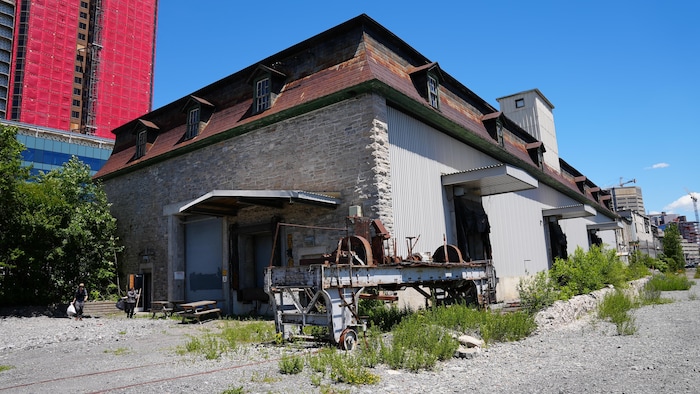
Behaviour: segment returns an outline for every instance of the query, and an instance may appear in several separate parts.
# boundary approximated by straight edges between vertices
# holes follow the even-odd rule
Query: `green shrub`
[[[591,292],[602,288],[608,284],[619,286],[626,282],[626,269],[624,264],[619,258],[614,250],[604,250],[597,246],[592,246],[588,252],[584,252],[582,248],[578,247],[573,256],[566,260],[557,258],[549,274],[551,279],[559,285],[562,299],[568,299],[574,296]]]
[[[487,311],[483,312],[484,320],[481,324],[480,331],[482,338],[485,343],[513,341],[522,339],[528,336],[535,330],[537,326],[534,320],[534,316],[528,312],[522,311],[503,314]]]
[[[222,394],[241,394],[245,393],[245,392],[242,386],[237,387],[232,387],[227,389],[222,392]]]
[[[526,278],[521,278],[518,284],[518,291],[522,310],[528,313],[533,314],[550,306],[560,297],[560,293],[555,282],[551,281],[547,271],[540,271],[532,277]]]
[[[325,348],[316,354],[307,357],[307,362],[312,370],[323,375],[316,374],[312,375],[312,383],[316,386],[320,385],[322,376],[328,373],[331,379],[337,382],[356,385],[363,384],[375,384],[379,382],[379,376],[373,373],[365,366],[362,352],[340,352],[333,348]]]
[[[299,356],[294,356],[284,355],[279,362],[279,369],[280,373],[285,374],[297,374],[303,371],[304,363],[303,359]]]
[[[653,289],[660,291],[667,291],[688,290],[695,283],[688,279],[685,273],[677,274],[668,273],[668,274],[655,275],[645,284]]]
[[[393,336],[391,345],[394,353],[390,353],[389,365],[393,368],[400,369],[404,368],[413,371],[424,369],[432,369],[438,360],[445,360],[453,356],[459,345],[456,339],[451,336],[446,329],[433,320],[428,313],[417,313],[401,321],[392,332]]]
[[[642,278],[648,276],[650,273],[650,269],[658,266],[658,260],[652,258],[648,255],[641,252],[637,250],[630,255],[629,262],[627,269],[626,281],[630,281]]]
[[[619,335],[631,335],[636,332],[635,319],[628,312],[636,306],[635,302],[622,291],[616,290],[605,295],[598,307],[598,317],[603,320],[608,320],[615,324]]]
[[[366,316],[369,325],[378,327],[384,332],[389,332],[395,326],[405,317],[411,314],[411,310],[407,308],[401,311],[396,305],[387,305],[384,301],[373,299],[360,299],[358,306],[358,316]]]

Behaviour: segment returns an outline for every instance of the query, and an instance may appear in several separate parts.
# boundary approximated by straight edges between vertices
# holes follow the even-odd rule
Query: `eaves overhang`
[[[300,203],[314,205],[329,208],[334,208],[340,204],[340,199],[333,196],[337,193],[324,194],[297,190],[213,190],[196,199],[186,203],[179,208],[179,212],[185,214],[200,214],[214,216],[235,216],[240,209],[252,206],[264,206],[282,208],[284,203]]]
[[[493,195],[538,188],[538,181],[522,169],[505,164],[496,165],[472,169],[455,173],[442,175],[442,184],[445,186],[458,186],[463,187],[471,193],[482,196]]]
[[[614,230],[622,229],[624,228],[623,224],[617,221],[610,221],[612,222],[607,222],[592,224],[588,224],[587,226],[587,230],[595,230],[599,231]]]
[[[562,219],[569,219],[587,217],[591,216],[595,216],[598,212],[592,206],[585,204],[574,204],[576,205],[565,206],[554,208],[547,209],[543,209],[542,212],[543,217],[549,217],[553,216]]]

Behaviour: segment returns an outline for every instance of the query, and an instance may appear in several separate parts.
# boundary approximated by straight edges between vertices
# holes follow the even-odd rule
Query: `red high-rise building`
[[[111,130],[151,110],[157,12],[157,0],[16,0],[16,6],[12,64],[10,72],[7,112],[7,119],[39,126],[72,131],[113,139]]]

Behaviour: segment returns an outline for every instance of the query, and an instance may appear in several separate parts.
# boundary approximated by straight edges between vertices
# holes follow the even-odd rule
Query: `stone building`
[[[297,265],[335,249],[341,230],[327,234],[307,226],[342,229],[348,216],[359,215],[380,220],[392,236],[388,247],[405,257],[410,251],[427,257],[445,242],[458,246],[465,260],[492,260],[497,279],[497,298],[503,300],[517,298],[517,280],[548,268],[555,257],[572,253],[576,247],[588,248],[592,240],[612,237],[608,244],[616,245],[616,215],[611,211],[610,196],[572,166],[558,158],[556,168],[543,161],[544,144],[417,51],[366,15],[362,15],[276,54],[115,129],[116,140],[112,156],[96,176],[105,185],[126,251],[119,257],[119,272],[143,274],[146,300],[182,300],[215,299],[228,314],[269,313],[263,286],[263,269],[269,265]]]

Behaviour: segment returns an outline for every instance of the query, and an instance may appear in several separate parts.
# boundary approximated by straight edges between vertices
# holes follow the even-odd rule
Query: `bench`
[[[166,318],[172,315],[174,310],[169,301],[152,301],[151,306],[152,318],[155,318],[157,313],[162,313],[164,318]]]
[[[185,323],[187,319],[194,319],[201,324],[202,320],[200,319],[209,315],[216,314],[219,319],[221,316],[221,310],[216,307],[216,301],[196,301],[198,302],[185,303],[180,305],[182,311],[177,312],[182,318],[182,323]]]
[[[197,320],[201,325],[201,320],[202,316],[205,316],[213,313],[217,313],[217,318],[220,318],[220,308],[213,308],[209,309],[205,309],[194,312],[179,312],[183,318],[183,324],[187,318],[191,318]]]

